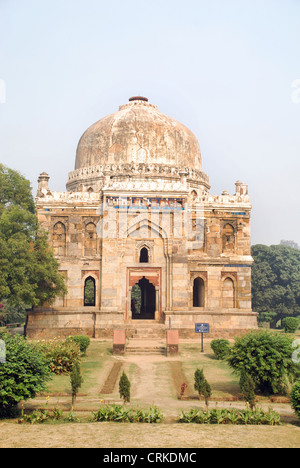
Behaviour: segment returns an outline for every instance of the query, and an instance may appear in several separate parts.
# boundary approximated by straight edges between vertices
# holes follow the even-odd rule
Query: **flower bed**
[[[210,410],[192,409],[187,412],[183,412],[177,422],[184,423],[211,424],[226,424],[249,425],[280,425],[280,415],[274,410],[270,409],[266,412],[260,408],[256,408],[252,410],[249,408],[243,410],[233,409],[223,409],[215,408]]]

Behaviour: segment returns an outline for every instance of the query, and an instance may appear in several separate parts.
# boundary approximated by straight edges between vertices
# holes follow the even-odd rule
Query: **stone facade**
[[[67,282],[68,294],[51,305],[45,305],[28,313],[27,335],[33,338],[86,334],[92,337],[113,336],[113,329],[126,328],[130,334],[134,328],[147,323],[178,329],[180,336],[194,336],[195,322],[206,322],[210,324],[210,336],[232,336],[257,327],[257,319],[251,308],[250,202],[247,185],[238,181],[233,196],[224,191],[220,196],[211,196],[208,176],[202,170],[200,149],[196,138],[188,129],[160,112],[144,98],[134,98],[116,113],[101,120],[89,128],[80,140],[77,151],[75,169],[69,175],[66,192],[52,192],[49,188],[49,177],[45,172],[40,175],[36,203],[39,222],[49,233],[49,239]]]

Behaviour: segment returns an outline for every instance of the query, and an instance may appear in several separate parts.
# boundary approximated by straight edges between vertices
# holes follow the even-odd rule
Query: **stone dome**
[[[149,103],[147,98],[137,96],[130,99],[128,103],[119,107],[118,111],[103,118],[88,128],[82,136],[77,147],[75,169],[85,168],[98,165],[134,163],[161,164],[179,167],[190,167],[201,172],[201,155],[198,141],[194,134],[186,127],[172,118],[160,112],[156,106]]]
[[[119,107],[118,111],[103,118],[88,128],[79,141],[76,154],[75,169],[68,174],[67,191],[72,192],[99,192],[103,190],[118,190],[138,192],[144,191],[161,192],[187,191],[198,188],[202,191],[210,190],[208,177],[201,169],[201,155],[198,141],[194,134],[186,127],[172,118],[160,112],[156,106],[149,103],[147,98],[138,96],[129,99],[128,103]]]

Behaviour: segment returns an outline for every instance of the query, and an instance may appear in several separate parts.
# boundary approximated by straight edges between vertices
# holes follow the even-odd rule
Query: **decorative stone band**
[[[123,105],[119,106],[119,110],[123,110],[128,108],[132,108],[133,104],[135,106],[144,106],[151,107],[157,110],[158,108],[158,106],[150,103],[147,101],[145,99],[137,99],[131,100],[130,98],[130,102]]]
[[[202,212],[205,207],[209,209],[227,209],[231,214],[245,217],[249,216],[249,212],[251,208],[250,200],[248,195],[217,196],[206,194],[199,195],[199,197],[196,202],[188,202],[183,205],[184,209],[195,212]],[[53,192],[48,189],[47,191],[40,191],[36,198],[37,204],[53,203],[62,202],[66,203],[81,202],[96,204],[94,203],[103,204],[103,194],[102,189],[97,192],[88,192],[84,191],[80,192]],[[126,202],[126,189],[122,183],[118,188],[114,187],[116,193],[120,191],[120,201],[114,208],[124,208],[132,204],[132,197],[128,196],[129,203]],[[146,187],[150,193],[149,187],[147,187],[140,182],[141,186],[139,189],[144,192]],[[237,211],[233,209],[237,206],[245,211]],[[156,188],[156,192],[159,190],[163,191],[162,187],[157,185]],[[143,195],[141,202],[146,199]]]
[[[92,179],[104,177],[124,177],[128,176],[133,177],[135,176],[143,178],[146,176],[155,178],[159,177],[175,179],[180,179],[184,178],[198,182],[200,182],[209,189],[209,178],[204,172],[196,170],[192,168],[174,166],[161,164],[147,163],[127,163],[123,164],[112,164],[98,165],[87,167],[77,169],[69,173],[69,177],[67,185],[79,181],[85,180],[90,176]]]

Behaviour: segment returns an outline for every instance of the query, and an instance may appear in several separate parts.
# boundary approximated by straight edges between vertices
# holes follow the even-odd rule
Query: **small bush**
[[[300,380],[297,380],[294,384],[292,388],[290,396],[291,400],[291,405],[293,409],[297,415],[300,420]]]
[[[250,375],[247,374],[245,370],[242,370],[242,371],[239,384],[240,384],[240,388],[245,400],[246,400],[249,405],[251,409],[253,409],[255,405],[255,383]]]
[[[73,367],[70,378],[72,394],[72,405],[74,404],[78,391],[82,384],[83,380],[80,370],[80,366],[78,362],[77,361]]]
[[[235,338],[235,342],[227,359],[231,368],[239,375],[243,369],[251,376],[254,381],[256,386],[256,390],[266,395],[282,393],[286,393],[289,382],[293,380],[297,374],[298,370],[298,366],[292,361],[293,349],[293,340],[291,336],[276,332],[271,332],[267,330],[256,330],[250,332],[243,336]]]
[[[72,410],[67,417],[63,417],[63,411],[59,409],[55,408],[51,411],[47,409],[41,409],[33,410],[32,412],[24,414],[24,410],[22,408],[22,413],[18,420],[18,424],[22,424],[26,423],[31,425],[36,424],[51,423],[59,421],[63,423],[68,422],[81,422],[76,418]]]
[[[216,339],[212,341],[210,345],[217,359],[221,360],[226,359],[230,352],[231,348],[229,341],[225,339]]]
[[[211,388],[204,376],[203,370],[198,369],[195,371],[194,378],[194,389],[198,391],[199,395],[203,395],[204,397],[206,406],[208,406],[208,402],[209,398],[211,395]]]
[[[72,336],[68,336],[67,341],[72,341],[78,344],[79,344],[81,353],[84,355],[85,355],[88,347],[89,347],[90,343],[90,339],[88,336],[84,335],[76,335]]]
[[[37,343],[41,351],[43,352],[50,363],[49,366],[50,371],[58,375],[66,374],[66,375],[71,373],[75,363],[80,362],[80,349],[79,344],[72,341],[65,341],[57,339],[46,341],[41,341]]]
[[[181,386],[180,396],[183,397],[186,390],[188,386],[188,384],[184,382]]]
[[[120,398],[123,398],[125,405],[125,402],[130,402],[130,382],[124,370],[119,381],[119,390]]]
[[[143,409],[125,408],[124,406],[118,405],[112,404],[114,405],[105,405],[101,406],[97,412],[93,413],[93,417],[94,421],[99,422],[105,422],[112,421],[116,422],[143,423],[159,423],[163,418],[162,414],[157,407],[151,407],[148,409]]]
[[[286,333],[295,333],[299,326],[300,322],[298,318],[294,317],[284,317],[286,318],[282,319],[282,325],[285,332]]]
[[[26,423],[33,424],[41,424],[47,421],[51,418],[49,411],[44,409],[40,409],[38,410],[33,410],[31,413],[25,414],[22,413],[22,415],[18,420],[18,424]]]

